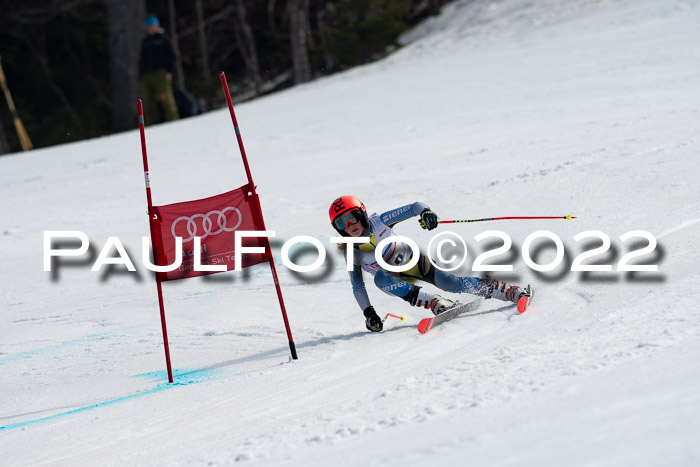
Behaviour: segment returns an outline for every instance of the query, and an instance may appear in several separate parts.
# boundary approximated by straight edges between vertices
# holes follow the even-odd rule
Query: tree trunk
[[[140,41],[143,35],[143,27],[142,22],[146,13],[145,0],[105,0],[107,11],[109,42],[110,66],[110,77],[112,93],[112,127],[114,131],[124,131],[135,127],[136,121],[135,105],[140,93],[140,86],[138,72],[138,64],[140,49]]]
[[[255,85],[256,95],[262,94],[262,79],[260,71],[257,49],[253,32],[248,20],[243,0],[235,0],[235,4],[237,12],[238,26],[235,30],[235,34],[238,40],[246,66],[251,74]]]
[[[326,12],[325,8],[320,8],[317,13],[316,17],[319,37],[324,60],[325,70],[322,70],[326,73],[330,73],[335,67],[335,60],[333,56],[329,51],[329,42],[326,19]]]
[[[199,40],[201,71],[203,82],[204,85],[211,79],[209,68],[208,51],[204,15],[203,11],[202,0],[195,0],[195,7],[197,19],[197,23]]]
[[[169,20],[169,25],[170,29],[167,34],[170,36],[173,48],[176,58],[176,83],[177,87],[184,90],[185,88],[185,82],[181,55],[179,47],[179,42],[176,25],[176,14],[174,0],[168,0]]]
[[[277,29],[276,30],[275,16],[274,18],[275,12],[275,4],[276,0],[268,0],[267,9],[268,27],[272,33],[276,35]]]
[[[308,50],[307,37],[309,33],[309,0],[289,0],[288,6],[290,19],[290,35],[291,49],[293,64],[293,73],[295,84],[303,83],[311,80],[311,71]]]
[[[11,151],[8,139],[6,134],[5,129],[1,121],[0,122],[0,155],[8,153]]]
[[[40,66],[45,76],[46,82],[46,86],[53,91],[70,117],[71,117],[72,123],[80,134],[85,134],[85,127],[76,108],[71,100],[55,80],[51,68],[50,62],[46,48],[46,39],[43,30],[30,36],[23,38],[24,42],[33,53]],[[33,40],[37,41],[36,45]]]

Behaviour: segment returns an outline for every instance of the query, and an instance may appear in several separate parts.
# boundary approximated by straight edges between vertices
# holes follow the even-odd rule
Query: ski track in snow
[[[84,230],[90,238],[95,258],[108,236],[119,236],[135,263],[140,257],[140,237],[147,235],[139,137],[133,132],[0,158],[1,241],[0,352],[0,457],[3,465],[51,464],[68,465],[464,465],[700,465],[700,359],[700,326],[693,312],[697,309],[700,163],[697,159],[700,82],[700,4],[689,0],[603,0],[595,2],[496,0],[460,0],[402,37],[403,47],[385,59],[236,107],[268,228],[276,230],[275,258],[284,239],[311,234],[328,245],[329,269],[308,284],[279,265],[280,279],[300,360],[291,361],[269,268],[260,264],[243,272],[163,285],[176,384],[167,384],[154,280],[147,274],[92,274],[86,260],[52,275],[42,271],[43,230]],[[366,283],[377,312],[405,314],[407,321],[389,320],[380,335],[366,333],[340,257],[328,241],[327,205],[339,195],[353,193],[375,212],[421,200],[444,218],[574,214],[576,221],[451,226],[467,240],[473,261],[477,234],[490,229],[504,230],[514,241],[512,282],[534,284],[537,292],[530,311],[522,315],[502,303],[490,303],[421,335],[415,329],[426,310],[410,309]],[[164,204],[218,194],[246,182],[225,109],[194,118],[146,129],[154,203]],[[659,263],[659,273],[534,273],[518,257],[526,235],[546,228],[561,237],[570,260],[584,250],[572,238],[585,230],[601,230],[611,237],[614,249],[596,259],[612,265],[635,246],[618,240],[625,231],[644,230],[657,236],[658,249],[638,261]],[[410,220],[395,229],[425,246],[431,237]]]

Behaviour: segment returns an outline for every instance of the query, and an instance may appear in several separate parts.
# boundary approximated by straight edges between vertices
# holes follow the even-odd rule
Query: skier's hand
[[[423,229],[431,230],[435,229],[438,225],[438,217],[432,210],[426,209],[421,212],[419,221],[420,225]]]
[[[363,312],[366,318],[366,326],[368,330],[374,332],[378,332],[382,331],[383,327],[383,322],[376,313],[373,307],[371,306],[366,308]]]
[[[374,332],[378,332],[382,331],[383,327],[383,324],[381,320],[377,314],[371,316],[366,318],[366,326],[368,330]]]

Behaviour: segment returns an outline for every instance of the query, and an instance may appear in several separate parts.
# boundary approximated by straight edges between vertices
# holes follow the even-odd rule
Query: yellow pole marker
[[[401,316],[390,313],[388,313],[382,321],[383,322],[385,322],[390,316],[398,319],[401,321],[405,321],[405,316],[401,315]]]

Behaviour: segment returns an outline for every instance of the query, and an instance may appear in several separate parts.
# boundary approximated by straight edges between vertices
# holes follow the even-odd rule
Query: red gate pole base
[[[169,383],[174,383],[173,376],[170,356],[166,322],[165,318],[164,303],[163,298],[161,280],[156,279],[161,321],[162,330],[166,362],[168,378]]]
[[[270,252],[269,262],[278,298],[289,343],[292,359],[296,360],[298,359],[296,350],[291,331],[281,290],[279,283],[275,265],[271,254]],[[269,240],[267,243],[267,251],[270,251]]]

